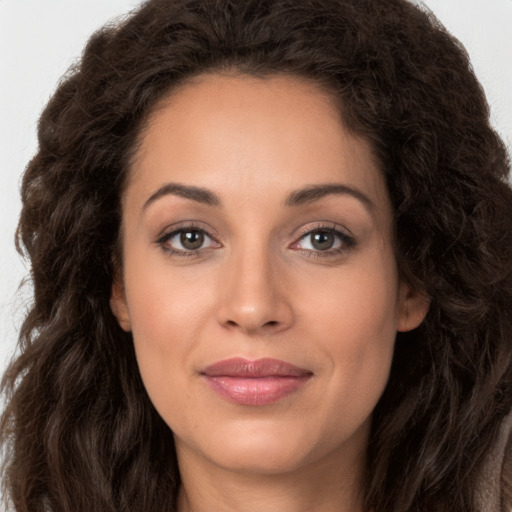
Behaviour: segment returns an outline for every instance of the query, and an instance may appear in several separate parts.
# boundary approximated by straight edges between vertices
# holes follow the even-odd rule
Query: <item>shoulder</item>
[[[505,419],[500,430],[500,434],[491,452],[486,460],[476,492],[477,511],[482,512],[512,512],[512,412]]]

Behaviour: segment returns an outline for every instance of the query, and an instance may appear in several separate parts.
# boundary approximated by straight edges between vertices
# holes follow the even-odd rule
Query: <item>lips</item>
[[[203,370],[201,374],[211,388],[222,397],[234,403],[244,405],[265,405],[274,403],[299,390],[312,376],[313,372],[279,360],[267,358],[252,361],[242,358],[233,358],[214,363]]]

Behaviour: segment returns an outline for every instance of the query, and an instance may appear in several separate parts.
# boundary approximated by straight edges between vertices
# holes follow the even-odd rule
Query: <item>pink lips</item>
[[[215,363],[204,369],[201,373],[213,390],[223,397],[234,403],[245,405],[265,405],[273,403],[298,390],[313,374],[309,371],[279,360],[267,358],[252,361],[241,358],[232,358]]]

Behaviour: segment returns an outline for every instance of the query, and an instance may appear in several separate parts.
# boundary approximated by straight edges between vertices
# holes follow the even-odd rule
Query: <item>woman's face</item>
[[[360,456],[366,445],[371,414],[388,380],[396,331],[415,328],[425,316],[426,303],[399,279],[391,241],[392,211],[383,179],[367,144],[345,130],[328,95],[312,84],[290,77],[257,78],[210,74],[202,76],[172,94],[151,116],[123,198],[123,270],[112,290],[111,306],[123,329],[132,331],[140,371],[151,401],[174,434],[180,463],[209,464],[228,469],[277,473]]]

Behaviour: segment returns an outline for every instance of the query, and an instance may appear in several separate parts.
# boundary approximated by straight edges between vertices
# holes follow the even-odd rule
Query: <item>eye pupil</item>
[[[195,230],[190,230],[188,231],[183,231],[180,236],[180,241],[183,247],[187,249],[192,250],[199,249],[203,245],[204,241],[204,235],[201,231]]]
[[[333,247],[334,243],[334,234],[330,232],[326,231],[319,231],[311,235],[311,241],[312,245],[315,249],[322,250],[327,250]]]

